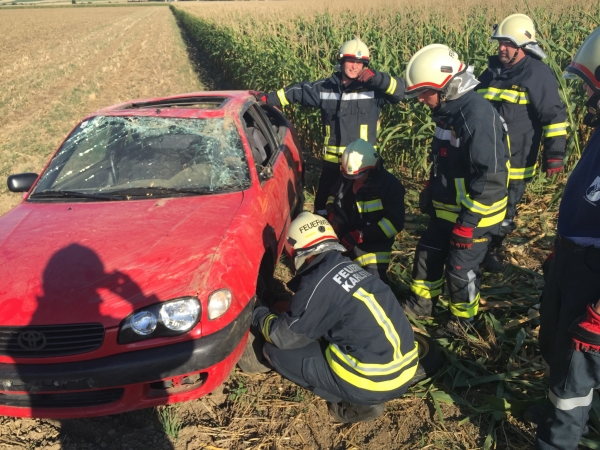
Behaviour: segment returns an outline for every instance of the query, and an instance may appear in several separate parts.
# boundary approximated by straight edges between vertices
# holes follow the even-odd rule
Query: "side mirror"
[[[274,174],[273,175],[273,170],[271,166],[265,166],[259,173],[259,178],[261,182],[273,178]]]
[[[21,173],[8,176],[7,184],[9,191],[14,192],[28,192],[38,178],[38,174],[34,173]]]

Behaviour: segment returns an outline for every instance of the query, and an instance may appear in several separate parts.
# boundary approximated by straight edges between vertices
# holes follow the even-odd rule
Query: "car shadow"
[[[103,347],[116,347],[118,318],[112,317],[102,297],[111,296],[117,301],[129,303],[134,311],[140,306],[160,302],[159,298],[153,294],[146,296],[138,284],[127,274],[118,270],[107,272],[99,256],[89,247],[74,243],[57,251],[49,260],[43,272],[42,283],[43,293],[37,297],[37,303],[26,332],[43,337],[43,341],[28,339],[40,349],[32,349],[31,354],[36,357],[57,357],[92,352]],[[27,391],[33,416],[47,417],[49,411],[58,411],[66,406],[80,406],[84,412],[96,407],[99,411],[125,399],[128,394],[119,385],[119,366],[112,366],[113,371],[108,370],[99,363],[98,374],[90,372],[85,361],[75,363],[45,364],[44,374],[53,373],[52,378],[47,375],[40,376],[32,364],[15,364],[22,385],[20,391]],[[170,450],[175,448],[165,431],[167,427],[161,419],[160,411],[153,407],[105,417],[59,419],[59,437],[63,449],[100,448],[152,448]],[[77,325],[71,325],[69,311],[73,311],[72,317],[76,317]],[[89,362],[107,361],[110,357],[93,359]],[[81,369],[81,380],[72,374]],[[48,371],[47,366],[58,367],[55,371]],[[190,340],[188,360],[192,352],[192,346]],[[54,323],[51,335],[48,323]],[[142,398],[144,393],[141,388],[137,394]],[[99,389],[92,389],[98,384],[105,384]],[[165,404],[169,396],[167,391],[164,397]],[[170,367],[161,367],[162,372],[167,371]],[[77,410],[71,410],[73,415],[77,416]],[[105,329],[107,322],[112,325]]]

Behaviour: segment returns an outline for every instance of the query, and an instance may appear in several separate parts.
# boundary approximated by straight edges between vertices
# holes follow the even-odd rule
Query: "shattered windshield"
[[[61,147],[42,176],[30,198],[46,198],[123,199],[140,196],[166,196],[204,194],[245,189],[250,185],[249,169],[240,136],[233,120],[228,118],[206,119],[190,119],[147,117],[121,117],[97,116],[89,120],[82,122]]]

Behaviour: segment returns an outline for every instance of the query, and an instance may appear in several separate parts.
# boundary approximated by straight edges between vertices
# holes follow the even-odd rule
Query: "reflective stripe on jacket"
[[[388,286],[336,251],[331,251],[320,255],[287,284],[295,293],[290,302],[290,311],[279,316],[267,312],[259,321],[260,329],[267,340],[280,348],[299,348],[321,337],[330,343],[326,351],[326,357],[330,368],[342,389],[348,392],[378,392],[377,398],[389,399],[402,394],[406,389],[406,385],[416,372],[418,361],[418,350],[411,327],[398,301]]]
[[[488,69],[479,76],[480,84],[477,88],[478,92],[491,102],[506,122],[510,141],[511,165],[509,174],[511,179],[529,179],[535,175],[540,144],[543,143],[545,159],[564,159],[567,129],[565,105],[560,98],[556,78],[549,66],[531,56],[527,56],[513,67],[505,70],[497,56],[490,56]]]
[[[437,127],[434,135],[430,157],[432,164],[430,182],[433,204],[437,217],[442,219],[472,227],[487,227],[501,223],[505,216],[507,201],[507,185],[509,152],[506,143],[506,134],[500,116],[483,97],[471,90],[458,99],[442,103],[432,114]]]
[[[360,137],[374,145],[376,144],[377,130],[380,111],[385,104],[394,104],[404,99],[404,81],[400,78],[394,77],[382,72],[377,72],[370,83],[366,84],[354,81],[347,85],[343,86],[340,72],[336,72],[331,77],[313,82],[303,82],[291,85],[267,95],[267,100],[270,105],[280,107],[296,103],[308,107],[316,107],[321,109],[324,141],[323,146],[323,156],[325,161],[337,163],[346,146]]]

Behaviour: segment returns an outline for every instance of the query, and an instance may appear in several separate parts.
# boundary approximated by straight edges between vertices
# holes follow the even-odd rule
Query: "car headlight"
[[[207,311],[209,320],[213,320],[221,316],[226,313],[229,308],[231,304],[232,295],[230,291],[226,289],[220,289],[209,295],[208,301],[208,306]]]
[[[201,307],[199,300],[195,297],[183,297],[159,303],[145,307],[133,312],[121,322],[118,337],[118,344],[124,344],[157,337],[174,336],[183,334],[193,328],[198,322],[200,317]]]

